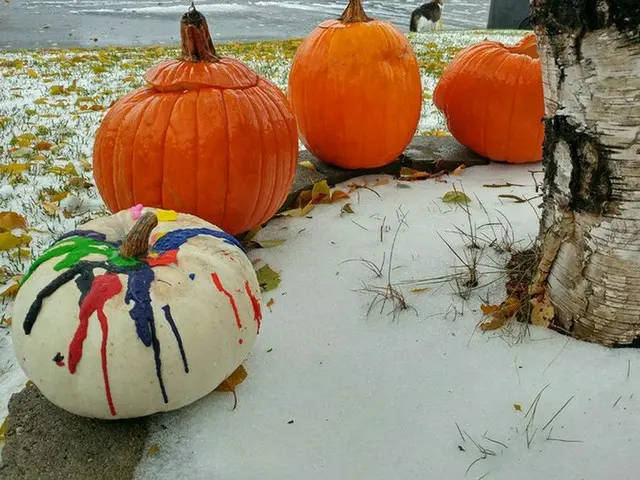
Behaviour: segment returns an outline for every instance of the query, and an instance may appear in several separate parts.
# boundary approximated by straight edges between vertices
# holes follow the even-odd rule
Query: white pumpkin
[[[52,403],[74,414],[105,419],[138,417],[183,407],[211,392],[245,360],[259,333],[261,293],[255,271],[237,240],[217,227],[194,216],[138,206],[110,216],[94,220],[65,235],[36,260],[27,274],[15,300],[13,319],[13,345],[18,362],[26,374]]]

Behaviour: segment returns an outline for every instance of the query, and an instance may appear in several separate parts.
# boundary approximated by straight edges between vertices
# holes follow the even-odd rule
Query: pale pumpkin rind
[[[106,419],[138,417],[182,407],[210,393],[245,360],[257,337],[261,319],[261,294],[255,270],[237,240],[217,227],[194,216],[136,206],[111,216],[94,220],[65,235],[36,260],[26,276],[15,300],[12,331],[15,354],[21,367],[47,399],[59,407],[78,415]],[[118,248],[142,212],[154,211],[159,221],[151,234],[149,253],[140,259],[119,256]]]

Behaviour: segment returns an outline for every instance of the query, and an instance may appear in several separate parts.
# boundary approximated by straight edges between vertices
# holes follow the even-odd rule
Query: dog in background
[[[430,30],[435,30],[437,23],[442,30],[442,24],[441,15],[443,7],[443,0],[432,0],[428,3],[426,3],[415,9],[411,14],[410,27],[410,32],[421,32],[428,24]]]

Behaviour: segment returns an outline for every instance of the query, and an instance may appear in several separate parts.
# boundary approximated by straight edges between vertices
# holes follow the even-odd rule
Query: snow
[[[279,218],[272,220],[257,238],[286,240],[280,247],[250,251],[250,257],[281,272],[281,285],[263,296],[263,305],[273,298],[272,308],[265,308],[262,332],[245,365],[249,377],[237,387],[238,407],[232,412],[233,400],[229,393],[214,393],[181,410],[153,417],[149,446],[159,446],[156,456],[144,456],[135,477],[141,480],[157,478],[294,479],[356,478],[379,479],[465,478],[477,478],[506,479],[570,478],[575,479],[622,478],[627,468],[636,465],[640,419],[633,413],[638,404],[634,394],[640,384],[635,351],[614,350],[576,341],[542,328],[514,324],[506,331],[482,334],[475,326],[483,318],[478,306],[486,299],[497,303],[504,299],[504,278],[499,268],[507,257],[487,245],[494,239],[513,238],[502,246],[526,247],[537,233],[537,200],[520,204],[497,196],[506,193],[528,198],[536,196],[531,170],[538,170],[539,165],[517,166],[492,165],[470,168],[442,183],[432,180],[411,183],[395,181],[373,187],[380,197],[363,188],[351,194],[354,214],[340,216],[341,204],[318,205],[307,218]],[[400,211],[407,215],[393,250],[391,282],[400,287],[414,310],[404,310],[396,318],[375,308],[366,316],[373,294],[356,292],[364,286],[386,284],[360,263],[347,260],[361,258],[378,263],[389,254]],[[464,302],[454,282],[409,282],[465,274],[446,242],[464,259],[470,253],[460,232],[469,232],[469,217],[483,249],[479,260],[480,284]],[[469,216],[462,206],[445,204],[441,197],[454,187],[470,196]],[[496,189],[482,186],[508,182],[527,186]],[[534,417],[525,415],[542,389]],[[432,290],[412,293],[413,288],[427,284]]]

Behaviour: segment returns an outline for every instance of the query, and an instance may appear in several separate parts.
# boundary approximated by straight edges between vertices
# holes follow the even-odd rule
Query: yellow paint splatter
[[[163,222],[176,221],[178,215],[176,211],[172,210],[167,210],[159,209],[155,212],[159,222]]]

